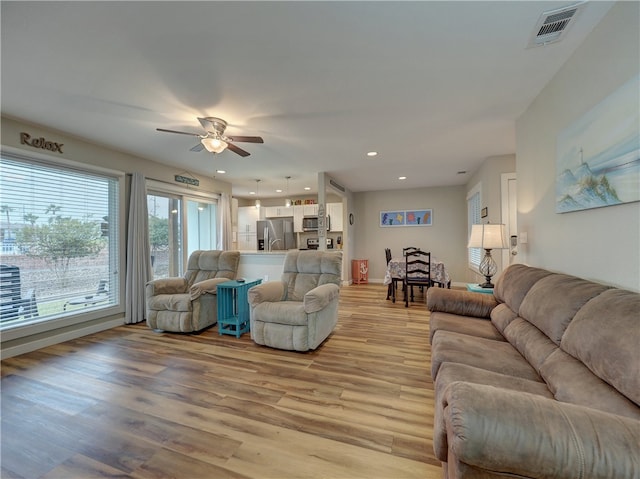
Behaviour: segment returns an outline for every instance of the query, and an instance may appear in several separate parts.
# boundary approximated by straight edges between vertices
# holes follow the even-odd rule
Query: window
[[[200,249],[207,250],[216,249],[217,239],[217,195],[198,195],[170,186],[149,179],[147,199],[149,222],[149,234],[154,278],[181,276],[184,272],[187,259],[192,252]]]
[[[179,276],[183,270],[182,257],[182,216],[180,212],[182,208],[182,199],[174,195],[153,192],[147,194],[148,220],[152,267],[155,278]]]
[[[481,187],[479,183],[467,193],[468,217],[468,238],[471,234],[472,224],[481,224]],[[481,248],[468,248],[468,259],[470,268],[477,271],[482,258],[482,252]]]
[[[80,316],[85,312],[112,307],[119,304],[119,243],[119,195],[121,175],[81,170],[68,164],[47,163],[3,154],[0,170],[0,229],[2,276],[0,330],[72,316]]]

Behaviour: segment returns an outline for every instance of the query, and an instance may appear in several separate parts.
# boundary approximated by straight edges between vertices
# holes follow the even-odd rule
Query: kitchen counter
[[[265,251],[251,250],[253,251],[240,251],[240,259],[238,269],[237,277],[245,278],[247,280],[261,279],[264,281],[275,280],[279,280],[282,274],[284,261],[287,250]]]
[[[287,250],[276,250],[272,251],[252,250],[240,250],[241,257],[243,255],[284,255],[289,251]]]

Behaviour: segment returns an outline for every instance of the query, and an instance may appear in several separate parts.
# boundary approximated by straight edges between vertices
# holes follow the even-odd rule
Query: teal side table
[[[480,284],[476,284],[468,283],[467,285],[467,289],[468,291],[481,293],[488,294],[493,294],[494,290],[493,288],[483,288],[478,285]]]
[[[217,286],[217,309],[218,331],[220,335],[226,334],[235,336],[238,338],[244,333],[250,331],[250,308],[248,302],[248,289],[259,284],[263,281],[259,279],[254,281],[240,282],[234,280],[222,283]]]

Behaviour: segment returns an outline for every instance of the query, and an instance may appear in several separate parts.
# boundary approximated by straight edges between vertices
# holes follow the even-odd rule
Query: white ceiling
[[[486,157],[515,153],[515,121],[609,9],[613,2],[589,2],[562,42],[532,49],[525,48],[541,13],[574,3],[570,1],[456,2],[1,2],[2,114],[60,130],[121,151],[160,162],[197,175],[215,176],[233,184],[233,195],[245,198],[260,178],[260,197],[277,196],[275,188],[286,189],[286,176],[291,176],[289,195],[303,195],[303,186],[316,187],[317,172],[325,171],[353,192],[465,184]],[[228,150],[219,155],[189,152],[198,139],[155,131],[160,128],[202,133],[197,116],[216,116],[228,120],[227,134],[263,136],[265,144],[237,143],[252,154],[245,159]],[[373,149],[380,154],[372,159],[365,154]]]

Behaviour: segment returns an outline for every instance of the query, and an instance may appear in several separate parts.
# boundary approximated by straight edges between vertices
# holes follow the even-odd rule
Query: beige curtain
[[[150,256],[150,249],[148,233],[148,218],[145,177],[139,173],[133,173],[131,181],[127,237],[125,299],[125,324],[137,323],[145,320],[145,284],[152,279],[152,270]]]

